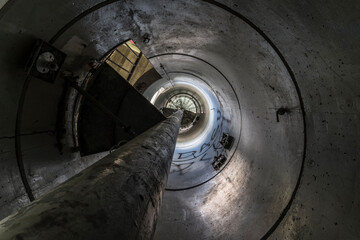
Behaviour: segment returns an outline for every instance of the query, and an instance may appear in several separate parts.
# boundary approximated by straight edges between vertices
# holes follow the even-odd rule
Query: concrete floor
[[[169,71],[195,74],[208,82],[227,105],[224,111],[228,115],[229,127],[238,141],[233,156],[223,171],[211,180],[197,187],[182,191],[169,191],[165,193],[155,239],[258,239],[262,237],[272,239],[360,239],[360,176],[359,142],[360,128],[360,65],[360,1],[289,1],[285,0],[203,1],[104,1],[40,1],[10,0],[0,11],[0,70],[1,74],[0,103],[1,110],[0,127],[0,217],[3,218],[30,202],[29,196],[38,197],[99,159],[101,154],[84,158],[72,150],[72,110],[75,92],[64,90],[64,83],[60,78],[53,84],[26,78],[24,67],[33,42],[37,37],[48,41],[68,54],[64,68],[79,73],[85,71],[84,65],[90,58],[100,58],[115,46],[128,39],[133,39],[155,66],[161,61]],[[201,62],[206,62],[221,73],[222,78],[215,78]],[[288,107],[290,112],[280,117],[280,122],[276,122],[276,110],[280,107]],[[57,134],[59,128],[66,130],[64,135]],[[58,113],[61,106],[67,106],[63,112]]]

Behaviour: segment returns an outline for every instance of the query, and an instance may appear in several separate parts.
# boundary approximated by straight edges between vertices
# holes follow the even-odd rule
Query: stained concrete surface
[[[215,66],[233,85],[242,110],[241,125],[242,130],[237,151],[227,167],[211,181],[198,188],[176,192],[166,192],[155,239],[258,239],[265,235],[273,239],[356,239],[360,237],[359,153],[360,65],[359,1],[304,1],[298,2],[282,0],[262,1],[135,1],[129,2],[113,1],[79,19],[58,35],[55,34],[71,20],[101,1],[33,1],[12,0],[0,11],[1,101],[0,136],[2,143],[1,166],[1,216],[5,217],[28,202],[18,169],[14,139],[16,118],[21,94],[26,92],[23,109],[20,135],[41,131],[52,131],[56,130],[57,108],[63,85],[60,79],[53,85],[32,79],[27,91],[21,92],[25,77],[23,66],[34,38],[53,40],[54,45],[61,49],[75,36],[86,43],[86,48],[67,52],[73,60],[67,63],[66,68],[82,72],[81,65],[90,58],[99,58],[124,40],[133,39],[148,58],[165,53],[183,53],[203,59]],[[22,142],[21,151],[29,184],[37,197],[87,165],[76,153],[71,153],[71,132],[67,131],[62,156],[56,146],[56,136],[48,133],[30,135],[20,138]],[[274,225],[290,200],[298,180],[302,162],[304,167],[296,194],[279,225]],[[277,108],[284,105],[293,109],[292,114],[280,115],[280,124],[276,123],[275,114]],[[225,93],[230,89],[222,89],[222,82],[214,83],[214,88]],[[195,66],[185,70],[203,75]],[[305,111],[305,118],[302,119],[301,100]],[[67,121],[66,129],[70,129],[71,121]],[[26,154],[32,149],[38,149],[32,154]],[[235,124],[239,117],[234,115]]]

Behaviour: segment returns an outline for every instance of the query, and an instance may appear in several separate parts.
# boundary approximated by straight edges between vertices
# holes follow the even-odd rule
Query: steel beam
[[[170,167],[183,112],[179,111],[135,138],[88,168],[54,189],[15,214],[8,217],[0,222],[0,239],[4,240],[17,239],[51,240],[66,239],[122,239],[126,240],[139,239],[152,239],[160,206]]]

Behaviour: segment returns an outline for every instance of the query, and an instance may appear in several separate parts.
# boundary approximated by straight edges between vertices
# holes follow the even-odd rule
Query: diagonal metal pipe
[[[6,218],[0,222],[0,239],[4,240],[11,239],[95,239],[152,239],[154,232],[157,218],[172,159],[183,112],[179,111],[130,141],[96,163],[13,215]]]

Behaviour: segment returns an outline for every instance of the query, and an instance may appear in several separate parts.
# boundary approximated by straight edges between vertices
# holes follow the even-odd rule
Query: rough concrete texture
[[[166,53],[180,53],[198,57],[215,66],[232,84],[241,107],[241,116],[234,116],[232,128],[241,127],[241,133],[235,155],[226,168],[212,180],[198,188],[177,192],[166,192],[155,239],[258,239],[262,237],[273,239],[360,239],[359,149],[360,87],[358,81],[360,74],[360,32],[359,1],[312,1],[264,0],[176,1],[107,1],[90,11],[85,11],[101,1],[35,1],[11,0],[0,10],[1,106],[0,131],[2,144],[1,163],[1,216],[5,216],[28,202],[18,169],[17,160],[22,157],[31,191],[37,197],[59,183],[60,179],[67,179],[83,166],[78,155],[70,152],[73,143],[69,140],[64,141],[63,155],[58,151],[56,134],[42,132],[56,130],[57,104],[60,100],[63,84],[59,81],[52,85],[32,79],[27,89],[21,90],[25,80],[23,68],[29,48],[36,37],[48,40],[69,55],[65,68],[79,70],[89,58],[100,58],[113,47],[131,37],[149,58]],[[282,115],[278,124],[275,114],[278,107],[290,107],[291,113]],[[230,91],[222,82],[214,80],[213,87],[221,93]],[[188,62],[185,70],[203,76],[200,69]],[[15,149],[15,134],[22,144]],[[66,130],[73,123],[67,121]],[[237,109],[238,105],[231,105],[231,109]],[[72,136],[68,130],[65,136]]]
[[[182,111],[178,111],[168,118],[145,132],[97,162],[93,165],[51,191],[18,212],[0,221],[0,239],[4,240],[9,239],[92,239],[128,239],[152,239],[154,232],[157,218],[170,167],[182,116]]]

